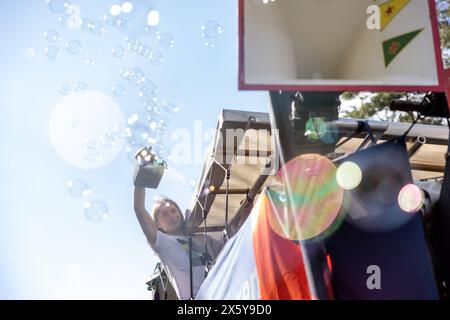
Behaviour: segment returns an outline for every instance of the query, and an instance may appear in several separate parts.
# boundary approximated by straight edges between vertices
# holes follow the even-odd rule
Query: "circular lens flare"
[[[336,178],[338,185],[342,188],[346,190],[350,190],[354,189],[359,186],[362,180],[362,172],[359,166],[351,161],[348,161],[341,164],[337,170],[336,174]]]
[[[275,180],[278,184],[271,185],[268,194],[271,204],[268,215],[272,228],[282,237],[293,240],[308,240],[323,234],[331,228],[339,214],[344,199],[344,191],[336,182],[336,166],[327,158],[318,154],[305,154],[295,158],[282,167]]]
[[[398,196],[398,202],[401,209],[405,212],[410,213],[414,213],[420,210],[424,203],[424,194],[421,188],[413,184],[408,184],[401,189]]]

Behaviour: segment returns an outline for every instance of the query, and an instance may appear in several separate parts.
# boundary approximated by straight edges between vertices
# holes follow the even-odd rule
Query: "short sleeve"
[[[166,235],[162,232],[158,230],[157,229],[155,244],[153,245],[150,243],[149,243],[151,247],[155,252],[156,253],[160,253],[161,251],[164,247],[166,243]]]

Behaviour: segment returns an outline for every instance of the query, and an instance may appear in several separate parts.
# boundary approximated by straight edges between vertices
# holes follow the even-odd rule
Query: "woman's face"
[[[182,218],[180,213],[177,207],[173,204],[169,202],[165,202],[161,204],[158,210],[157,217],[157,226],[165,232],[170,234],[171,233],[178,233],[182,231]]]

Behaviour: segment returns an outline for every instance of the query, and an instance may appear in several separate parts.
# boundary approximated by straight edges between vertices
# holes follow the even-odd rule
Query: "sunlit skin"
[[[134,209],[140,225],[146,237],[149,244],[154,245],[156,241],[156,236],[158,229],[168,234],[175,235],[180,235],[184,234],[184,228],[183,217],[181,212],[176,204],[170,201],[162,201],[157,208],[156,217],[156,221],[154,221],[150,213],[145,209],[145,188],[135,187],[134,190]]]
[[[173,205],[168,202],[165,202],[159,207],[157,215],[156,222],[157,228],[163,231],[168,234],[177,235],[183,234],[182,222],[182,218],[178,209]]]

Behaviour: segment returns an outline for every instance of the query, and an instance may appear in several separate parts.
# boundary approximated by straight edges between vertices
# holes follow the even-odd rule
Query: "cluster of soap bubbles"
[[[211,20],[209,20],[201,27],[202,33],[202,38],[203,38],[205,42],[205,46],[212,48],[216,47],[215,46],[215,42],[223,32],[223,29],[219,23],[215,21]]]
[[[149,60],[154,65],[159,65],[164,62],[164,58],[163,54],[159,51],[154,51],[149,45],[145,44],[138,39],[136,35],[132,34],[128,34],[125,38],[126,44],[126,49],[120,46],[113,48],[112,52],[115,57],[120,58],[126,58],[127,52],[136,54],[140,56]],[[175,42],[172,35],[169,33],[161,33],[155,31],[158,42],[160,46],[172,48],[174,46]]]
[[[85,143],[83,151],[83,156],[86,161],[91,162],[98,162],[103,160],[104,153],[109,149],[112,149],[118,146],[122,143],[122,140],[125,136],[125,129],[121,126],[113,126],[113,127],[105,129],[102,134],[95,138],[89,138]],[[74,121],[76,125],[76,119],[71,121]]]
[[[119,140],[123,138],[123,129],[122,129],[118,126],[113,126],[115,127],[105,129],[104,133],[99,137],[99,141],[100,145],[104,148],[112,148],[116,146],[119,142]]]
[[[129,14],[133,11],[134,7],[132,2],[127,1],[120,4],[115,4],[110,7],[108,13],[104,16],[105,24],[115,27],[120,27],[125,29],[131,26],[131,23],[129,19]]]
[[[119,97],[117,98],[124,97],[127,93],[126,88],[122,85],[121,84],[117,84],[113,86],[112,89],[114,96]]]
[[[109,212],[107,204],[103,200],[97,199],[87,199],[91,196],[92,192],[87,183],[80,179],[76,179],[67,181],[66,186],[68,190],[69,194],[76,198],[82,198],[86,200],[83,205],[85,217],[90,221],[95,222],[100,222],[109,219]]]
[[[61,40],[61,38],[58,32],[54,29],[50,29],[44,33],[44,36],[47,42],[52,43],[45,50],[47,56],[51,61],[55,61],[59,58],[60,54],[60,52],[59,48],[55,45],[53,44]]]
[[[62,14],[58,17],[58,21],[61,26],[70,29],[70,30],[79,29],[90,32],[91,34],[100,35],[107,33],[103,26],[102,22],[87,18],[82,18],[81,11],[80,7],[76,5],[72,4],[68,1],[64,0],[47,0],[48,6],[51,11],[56,14]]]
[[[44,36],[47,41],[51,43],[53,43],[57,42],[61,40],[61,38],[57,30],[53,29],[50,29],[44,33]]]
[[[102,23],[102,22],[94,20],[87,18],[83,18],[82,21],[81,28],[82,30],[90,32],[92,34],[97,35],[101,35],[106,34],[106,31]]]
[[[137,67],[123,68],[119,70],[120,77],[127,82],[130,86],[137,87],[139,91],[138,95],[144,109],[140,112],[134,113],[127,119],[127,126],[124,132],[124,137],[128,143],[126,150],[127,156],[134,163],[134,152],[143,146],[152,147],[152,152],[160,158],[166,158],[167,151],[161,138],[165,135],[170,124],[169,119],[161,113],[163,111],[170,115],[179,112],[179,107],[174,103],[168,100],[158,98],[159,89],[157,85],[147,78],[143,70]],[[113,86],[113,91],[116,96],[121,96],[126,88],[120,85]]]
[[[145,146],[151,147],[154,154],[162,158],[166,155],[165,150],[161,137],[165,134],[169,124],[168,120],[163,118],[160,114],[156,113],[153,114],[141,112],[142,113],[135,113],[130,116],[127,121],[127,126],[124,132],[124,136],[127,140],[128,144],[137,148],[141,148]]]
[[[62,95],[68,95],[75,92],[80,93],[84,93],[87,91],[88,87],[86,83],[82,81],[78,82],[72,86],[66,83],[62,84],[59,88],[59,93]]]
[[[131,86],[138,87],[139,91],[139,97],[141,101],[143,106],[147,111],[150,115],[154,116],[159,115],[161,110],[165,110],[166,112],[171,114],[179,112],[179,107],[172,102],[167,100],[163,100],[159,101],[157,97],[159,90],[158,86],[149,79],[146,76],[143,70],[137,67],[133,67],[131,68],[124,68],[119,70],[120,76],[123,80],[127,81]],[[117,85],[113,88],[118,89]],[[121,90],[123,88],[119,88]]]
[[[135,162],[134,156],[137,150],[144,146],[151,147],[154,154],[161,159],[170,159],[163,138],[170,126],[169,115],[179,112],[179,108],[175,103],[158,97],[159,89],[157,85],[149,79],[139,67],[133,67],[120,69],[120,82],[115,83],[112,88],[113,95],[117,98],[125,97],[132,88],[136,88],[142,109],[136,113],[130,115],[125,126],[117,126],[101,131],[83,142],[83,158],[90,162],[98,162],[107,157],[108,150],[112,150],[125,140],[126,144],[125,148],[126,154],[131,162]],[[73,4],[68,0],[46,0],[49,9],[57,15],[59,25],[70,30],[82,30],[95,35],[106,34],[105,27],[114,27],[125,32],[125,43],[118,45],[112,49],[113,56],[118,59],[125,59],[129,54],[134,54],[144,58],[155,66],[160,65],[164,62],[163,48],[173,48],[175,44],[174,36],[167,32],[160,32],[158,28],[160,17],[159,12],[150,7],[148,3],[131,0],[112,5],[102,21],[87,18],[82,14],[79,6]],[[75,38],[63,40],[56,29],[50,29],[43,35],[48,43],[46,54],[51,61],[56,61],[64,50],[70,55],[79,55],[84,50],[81,42]],[[108,207],[102,200],[96,199],[91,200],[85,199],[84,208],[84,215],[91,221],[101,221],[108,218]],[[78,198],[86,198],[91,195],[91,191],[85,182],[79,179],[68,181],[67,187],[71,195]],[[202,29],[202,37],[211,43],[222,33],[222,29],[218,23],[208,21]],[[87,91],[87,85],[83,81],[75,84],[62,84],[59,89],[60,95],[69,95],[73,93],[83,93]],[[68,125],[74,130],[79,130],[86,125],[83,119],[73,118]],[[83,61],[90,66],[94,66],[95,62],[91,58],[86,56]],[[146,37],[148,41],[140,41],[136,34],[142,35],[142,40]],[[191,183],[194,188],[195,181]]]
[[[91,162],[98,162],[103,160],[103,154],[100,149],[99,146],[98,141],[95,139],[91,138],[86,141],[83,151],[83,156],[86,161]]]
[[[124,2],[111,5],[107,13],[104,17],[105,23],[110,26],[115,27],[121,30],[129,32],[142,32],[143,29],[147,27],[154,27],[158,25],[160,20],[160,16],[159,11],[155,10],[152,4],[144,1],[124,1]]]
[[[60,50],[58,46],[55,46],[57,42],[61,41],[61,37],[56,29],[50,29],[43,34],[47,42],[51,43],[50,44],[45,51],[48,58],[52,61],[57,61],[60,55]],[[66,49],[69,54],[74,55],[79,54],[82,50],[82,46],[79,40],[69,40],[65,45]]]
[[[81,52],[82,48],[80,41],[76,40],[69,40],[66,44],[66,49],[69,54],[75,55]]]

